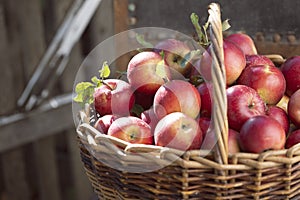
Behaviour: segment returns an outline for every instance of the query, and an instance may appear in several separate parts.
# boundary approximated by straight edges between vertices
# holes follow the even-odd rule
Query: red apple
[[[228,121],[229,127],[237,131],[239,131],[242,126],[248,119],[257,115],[264,115],[265,113],[265,105],[263,101],[256,91],[253,89],[247,86],[243,85],[235,85],[230,87],[226,89],[227,99],[228,109],[227,113],[228,117]]]
[[[159,87],[165,83],[165,81],[171,78],[169,66],[165,65],[163,60],[160,54],[154,52],[146,51],[145,52],[141,52],[137,54],[132,58],[128,64],[127,71],[127,78],[129,82],[133,89],[141,93],[146,94],[152,95],[156,92]]]
[[[284,77],[281,71],[277,68],[273,66],[265,65],[253,65],[244,69],[237,81],[237,83],[242,85],[246,85],[256,90],[261,97],[264,101],[265,103],[273,105],[277,104],[281,99],[283,96],[285,92],[286,86],[286,82]]]
[[[297,91],[293,93],[289,100],[288,105],[288,115],[292,123],[296,126],[300,128],[300,89],[297,90]]]
[[[183,150],[200,149],[202,141],[202,133],[200,128],[196,120],[180,112],[175,112],[167,115],[159,121],[155,129],[154,138],[155,143],[157,146],[161,146],[179,149],[179,150]]]
[[[154,110],[152,106],[150,109],[146,110],[141,113],[141,119],[146,122],[146,123],[150,125],[152,133],[154,134],[154,131],[157,124],[159,120],[154,112]]]
[[[300,89],[300,56],[295,56],[288,59],[282,64],[281,69],[282,72],[286,80],[286,93],[289,97],[290,96],[296,91],[299,89]]]
[[[242,150],[246,152],[255,153],[260,153],[267,150],[279,150],[284,148],[285,143],[286,139],[286,135],[284,130],[282,126],[274,119],[268,116],[264,115],[255,116],[246,121],[242,127],[239,134],[239,144]]]
[[[153,105],[154,95],[156,94],[146,94],[136,91],[134,92],[135,98],[135,103],[141,106],[143,106],[141,107],[145,110],[151,109],[149,108]]]
[[[293,130],[295,131],[291,132],[287,138],[285,146],[287,149],[290,148],[295,145],[299,143],[300,143],[300,129],[296,130]]]
[[[211,117],[212,100],[211,99],[212,91],[213,87],[212,83],[207,83],[205,82],[196,87],[200,95],[201,101],[201,105],[200,116],[203,117]]]
[[[232,129],[229,129],[228,132],[228,153],[233,154],[239,152],[240,152],[240,148],[238,142],[238,137],[239,133],[236,131]],[[215,145],[216,145],[217,141],[215,134],[213,130],[208,130],[208,131],[203,139],[203,140],[202,144],[201,149],[206,150],[212,150]]]
[[[224,41],[223,45],[224,55],[224,62],[226,74],[226,84],[228,85],[232,85],[238,78],[242,72],[246,65],[246,61],[245,56],[241,49],[239,48],[234,44],[233,43]],[[204,79],[208,82],[212,80],[211,75],[211,71],[212,59],[210,53],[210,47],[208,50],[204,52],[201,60],[200,67],[200,72]]]
[[[281,124],[284,129],[286,134],[288,134],[289,129],[290,125],[288,116],[286,112],[281,108],[277,106],[271,105],[269,106],[267,106],[266,115],[267,115],[276,120]]]
[[[198,123],[201,130],[203,134],[203,138],[204,138],[209,128],[211,123],[211,119],[207,117],[201,117],[198,119]]]
[[[267,57],[263,55],[253,54],[255,55],[246,55],[246,68],[253,65],[266,65],[273,66],[275,67],[274,63]]]
[[[160,87],[157,91],[154,97],[154,101],[153,105],[155,114],[157,115],[158,119],[161,119],[168,114],[175,112],[182,112],[190,117],[195,118],[199,115],[199,113],[201,106],[201,100],[200,95],[197,90],[195,86],[186,81],[180,80],[171,80]]]
[[[108,79],[103,81],[104,83],[103,85],[95,89],[94,96],[94,102],[96,111],[102,116],[106,115],[107,114],[111,114],[123,116],[130,115],[130,111],[133,106],[134,102],[134,97],[133,92],[130,86],[127,82],[117,79]]]
[[[243,51],[245,55],[250,55],[257,54],[257,50],[253,40],[252,39],[249,35],[242,33],[233,33],[235,34],[231,34],[225,38],[225,41],[229,41],[233,43],[239,47]]]
[[[98,131],[104,134],[107,134],[107,132],[110,126],[113,122],[114,121],[117,119],[117,116],[113,115],[105,115],[101,117],[96,121],[96,122],[94,126]]]
[[[229,129],[228,132],[228,153],[231,154],[237,153],[240,152],[240,149],[238,141],[239,132],[236,131],[232,129]]]
[[[127,116],[129,117],[122,117],[115,120],[111,125],[108,130],[107,134],[118,138],[125,141],[136,144],[153,144],[153,135],[152,135],[150,126],[145,122],[139,118],[131,116]]]
[[[168,39],[160,42],[154,47],[155,51],[164,53],[164,58],[166,65],[167,65],[171,68],[172,78],[176,79],[178,78],[182,78],[182,76],[188,76],[190,72],[192,67],[191,63],[187,61],[184,59],[187,54],[191,51],[189,47],[183,42],[175,39]],[[177,73],[175,72],[179,72],[179,74]],[[185,63],[184,65],[182,64]]]

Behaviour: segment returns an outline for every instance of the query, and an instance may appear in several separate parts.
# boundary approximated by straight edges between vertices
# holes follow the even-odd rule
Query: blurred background
[[[92,49],[103,40],[119,32],[133,28],[148,26],[170,28],[192,36],[194,31],[189,19],[190,14],[195,11],[200,17],[200,23],[204,23],[207,18],[207,7],[212,0],[151,0],[55,0],[0,0],[0,117],[0,200],[89,200],[96,199],[81,163],[72,113],[72,95],[73,85],[77,71],[85,58]],[[276,0],[248,0],[242,1],[233,0],[220,2],[223,20],[228,18],[232,26],[229,32],[243,31],[249,34],[254,40],[260,54],[279,54],[287,58],[293,55],[300,55],[299,33],[300,19],[297,15],[300,10],[300,1]],[[125,70],[130,54],[120,58],[117,64],[121,69]]]

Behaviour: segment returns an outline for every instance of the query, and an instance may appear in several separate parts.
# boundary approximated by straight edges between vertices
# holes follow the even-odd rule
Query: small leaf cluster
[[[110,74],[110,69],[108,64],[107,61],[105,61],[102,66],[102,67],[99,71],[99,78],[95,76],[91,78],[91,82],[80,82],[75,86],[75,90],[76,96],[72,99],[76,102],[83,106],[84,105],[87,103],[89,104],[93,103],[94,99],[93,95],[96,88],[97,88],[104,84],[103,80],[106,78],[108,78]]]

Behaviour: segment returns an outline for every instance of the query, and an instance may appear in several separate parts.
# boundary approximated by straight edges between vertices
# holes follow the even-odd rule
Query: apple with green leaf
[[[99,87],[95,88],[94,95],[93,93],[94,99],[94,105],[96,110],[101,116],[109,114],[113,114],[119,116],[126,116],[130,115],[130,111],[132,108],[134,104],[134,99],[135,99],[131,86],[126,82],[122,80],[116,79],[105,79],[107,80],[103,80],[103,84]]]
[[[130,115],[130,111],[134,104],[135,98],[131,86],[126,82],[122,80],[118,79],[104,79],[109,77],[110,73],[109,65],[105,61],[102,66],[101,70],[99,70],[100,76],[98,79],[95,75],[90,82],[81,82],[76,85],[75,89],[76,95],[73,100],[83,106],[86,104],[90,104],[94,103],[95,109],[100,116],[111,114],[118,116],[125,116]]]
[[[189,47],[183,42],[179,40],[175,39],[168,39],[161,41],[157,44],[156,44],[154,48],[156,52],[159,52],[163,54],[165,63],[171,68],[172,77],[173,79],[182,78],[183,76],[187,77],[189,74],[192,68],[192,64],[185,58],[191,51]],[[178,73],[175,72],[180,72]]]

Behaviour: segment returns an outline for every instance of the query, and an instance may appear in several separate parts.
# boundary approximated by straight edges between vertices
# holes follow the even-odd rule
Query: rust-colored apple
[[[180,150],[185,150],[200,149],[202,141],[202,132],[196,120],[190,117],[183,113],[179,112],[175,112],[167,115],[159,121],[155,129],[154,138],[155,143],[157,146],[161,146],[179,149]]]
[[[139,118],[131,116],[127,116],[129,117],[121,117],[115,120],[111,125],[108,130],[107,134],[115,137],[133,144],[153,144],[153,135],[152,135],[150,126],[145,122]]]
[[[200,95],[195,86],[186,81],[180,80],[171,80],[160,87],[157,91],[154,97],[154,101],[153,105],[155,114],[157,115],[158,119],[161,119],[168,114],[175,112],[181,112],[195,119],[199,114],[201,106],[201,100]]]

